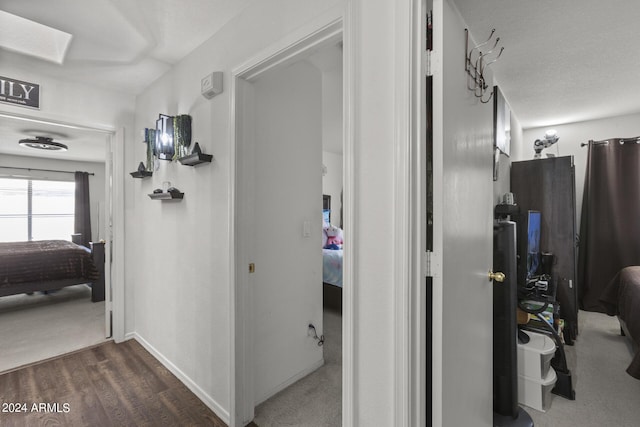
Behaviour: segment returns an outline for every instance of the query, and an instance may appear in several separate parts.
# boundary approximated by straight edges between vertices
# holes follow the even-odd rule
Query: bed
[[[343,254],[343,249],[323,249],[323,282],[334,286],[342,288],[342,276]]]
[[[341,228],[333,227],[338,230],[339,245],[328,245],[329,236],[327,234],[327,230],[331,222],[330,216],[331,208],[331,196],[327,195],[323,195],[323,235],[322,242],[323,264],[323,298],[325,306],[341,310],[342,305],[343,265],[342,232]]]
[[[79,284],[89,284],[93,290],[91,300],[95,302],[104,300],[104,243],[92,243],[89,249],[71,242],[62,240],[44,240],[25,242],[6,242],[0,243],[0,297],[24,293],[31,293],[37,291],[48,291]]]
[[[621,269],[607,285],[600,297],[600,301],[609,315],[617,315],[620,323],[622,333],[630,339],[632,344],[634,355],[631,363],[626,370],[628,374],[640,380],[640,353],[638,345],[640,342],[640,266],[630,266]]]

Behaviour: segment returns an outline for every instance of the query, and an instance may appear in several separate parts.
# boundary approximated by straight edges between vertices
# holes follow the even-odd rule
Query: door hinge
[[[439,255],[437,253],[430,251],[425,251],[423,254],[423,271],[425,277],[438,277],[440,269],[440,264],[441,264]]]
[[[431,255],[433,253],[428,251],[423,253],[423,266],[424,276],[429,277],[433,276],[432,275],[431,270]]]
[[[249,273],[254,273],[255,271],[255,265],[254,263],[250,263],[249,266]]]
[[[428,51],[424,53],[423,58],[423,69],[426,77],[427,76],[432,76],[431,63],[431,51]]]

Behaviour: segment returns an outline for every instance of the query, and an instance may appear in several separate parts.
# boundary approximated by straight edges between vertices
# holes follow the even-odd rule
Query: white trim
[[[298,56],[301,51],[326,44],[335,41],[339,41],[342,37],[342,20],[334,20],[321,28],[298,39],[293,36],[262,52],[255,57],[239,67],[233,70],[233,75],[242,76],[243,80],[253,81],[260,75],[273,68],[280,66],[284,66],[299,59]],[[290,42],[291,38],[296,41]]]
[[[427,334],[426,311],[426,276],[431,275],[431,252],[427,253],[427,193],[428,189],[426,163],[427,116],[426,78],[428,71],[426,44],[427,16],[429,11],[426,0],[422,0],[414,3],[412,41],[412,91],[413,99],[411,115],[413,120],[412,127],[412,137],[413,141],[411,149],[414,172],[412,176],[412,233],[413,237],[412,252],[413,261],[412,270],[411,309],[413,313],[410,326],[411,353],[410,367],[411,385],[409,424],[418,427],[426,427],[426,405],[427,401],[426,384],[426,338]]]
[[[412,111],[413,90],[412,73],[412,43],[413,39],[412,4],[410,0],[396,1],[395,42],[395,92],[394,109],[395,114],[394,145],[394,218],[395,230],[394,253],[395,313],[394,350],[394,427],[408,427],[410,422],[411,386],[411,337],[410,333],[414,315],[411,304],[412,264],[412,214],[411,205],[413,201],[412,186],[412,178],[414,173],[412,153],[412,132],[413,128]]]
[[[125,164],[124,156],[126,128],[120,127],[112,137],[113,161],[111,203],[111,232],[109,236],[111,240],[108,246],[112,254],[111,263],[111,287],[109,295],[111,299],[112,321],[112,337],[116,343],[124,341],[125,331],[125,284],[124,274],[125,246],[124,241],[125,237],[124,180],[125,172],[124,168]]]
[[[243,144],[236,143],[245,135],[242,121],[237,119],[244,114],[243,109],[247,101],[241,102],[246,93],[248,82],[234,74],[231,83],[231,134],[230,143],[231,169],[229,214],[230,222],[230,270],[231,274],[230,295],[230,391],[230,427],[242,427],[254,417],[253,393],[253,366],[252,362],[253,346],[252,330],[249,326],[253,323],[250,305],[248,262],[246,253],[240,253],[242,249],[247,247],[248,230],[239,225],[247,224],[248,209],[235,209],[247,204],[248,192],[243,179],[244,168],[237,162],[245,157],[239,150],[243,149]],[[239,200],[239,195],[243,195],[244,200]]]
[[[342,15],[327,14],[300,29],[233,70],[231,74],[231,100],[230,141],[231,169],[230,192],[230,267],[231,271],[230,308],[231,373],[230,384],[230,427],[243,426],[249,415],[252,419],[254,401],[247,397],[253,395],[252,383],[248,379],[247,358],[250,354],[251,340],[247,320],[250,313],[245,307],[249,290],[245,288],[247,272],[239,227],[239,191],[242,187],[242,178],[238,163],[238,140],[243,125],[238,120],[242,107],[242,80],[256,79],[263,71],[291,62],[302,52],[343,37],[345,63],[343,72],[344,110],[344,185],[345,239],[352,239],[355,232],[354,191],[355,174],[354,170],[355,156],[353,128],[354,109],[353,105],[355,80],[352,41],[354,35],[344,33],[351,26]],[[354,251],[350,248],[345,253],[343,265],[343,289],[349,287],[348,291],[343,291],[343,375],[343,425],[348,426],[354,425],[354,378],[355,374],[354,357],[354,321],[356,313],[353,285],[354,281],[355,261]],[[353,17],[349,10],[345,13],[348,21]]]
[[[443,41],[444,9],[444,0],[433,0],[433,49],[431,55],[431,69],[433,77],[433,209],[433,255],[437,261],[431,265],[433,279],[432,344],[433,351],[432,358],[432,425],[440,427],[443,423],[443,379],[442,375],[443,365],[443,279],[442,275],[443,269],[443,220],[444,216],[443,207],[444,196],[443,191],[443,180],[444,176],[443,159],[444,120],[443,115],[444,102],[443,83],[443,63],[444,45]]]
[[[229,413],[225,410],[223,406],[210,396],[201,388],[197,384],[196,382],[183,372],[166,357],[136,332],[132,334],[126,334],[137,341],[139,343],[164,366],[183,383],[208,407],[223,421],[229,425]]]
[[[105,198],[103,206],[104,218],[103,224],[100,224],[101,228],[100,233],[105,243],[104,247],[105,257],[104,277],[105,315],[104,321],[106,338],[113,337],[112,324],[113,311],[112,296],[112,247],[111,243],[112,239],[113,191],[113,148],[115,144],[115,134],[110,134],[108,140],[107,145],[105,148],[105,182],[104,184]]]
[[[57,126],[81,130],[86,130],[112,134],[116,133],[113,127],[96,124],[80,124],[63,121],[53,118],[48,118],[44,115],[39,115],[39,117],[34,117],[27,115],[17,114],[0,111],[0,117],[10,118],[34,123],[47,124],[54,124]]]
[[[357,194],[357,158],[356,154],[357,132],[355,124],[356,118],[355,102],[357,94],[358,58],[359,53],[354,49],[357,44],[360,24],[359,3],[348,1],[344,16],[343,31],[343,188],[343,223],[345,246],[343,261],[342,361],[343,366],[342,379],[342,427],[359,426],[356,407],[358,391],[357,387],[359,371],[357,364],[357,336],[356,321],[358,313],[357,247],[351,243],[356,242],[359,224],[356,220],[359,215],[356,202]]]

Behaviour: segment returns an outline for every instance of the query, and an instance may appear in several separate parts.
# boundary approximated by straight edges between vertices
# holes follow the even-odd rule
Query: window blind
[[[8,178],[0,178],[0,241],[53,240],[71,240],[74,228],[74,198],[75,182],[24,179]]]

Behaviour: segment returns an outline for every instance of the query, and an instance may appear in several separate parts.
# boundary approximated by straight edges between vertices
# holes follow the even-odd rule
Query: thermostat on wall
[[[201,93],[205,98],[210,99],[222,92],[223,88],[223,74],[222,70],[217,72],[213,72],[205,77],[201,80]]]

